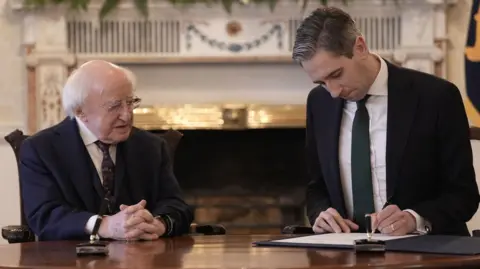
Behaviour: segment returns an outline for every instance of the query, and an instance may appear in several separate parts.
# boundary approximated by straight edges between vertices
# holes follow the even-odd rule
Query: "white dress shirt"
[[[388,103],[388,69],[384,60],[380,57],[376,55],[381,64],[379,72],[374,82],[368,92],[371,95],[366,104],[370,119],[369,131],[370,135],[371,164],[373,189],[375,211],[380,212],[387,201],[386,174],[386,143],[387,125]],[[340,175],[348,217],[352,219],[353,213],[353,202],[351,164],[351,146],[352,126],[357,108],[357,102],[345,101],[340,131],[339,144]],[[429,225],[417,213],[412,210],[405,210],[412,214],[416,218],[417,232],[421,233],[425,232],[425,225]]]
[[[79,129],[80,135],[85,146],[96,169],[99,177],[103,183],[103,176],[101,172],[101,166],[103,158],[103,154],[99,147],[95,143],[98,139],[85,125],[79,118],[75,118]],[[85,228],[87,233],[91,234],[96,220],[98,215],[93,215],[88,221]],[[109,147],[109,153],[115,165],[116,159],[116,147],[117,146],[113,145]]]
[[[103,183],[103,177],[101,171],[101,166],[103,158],[103,154],[99,147],[95,143],[98,139],[85,125],[80,119],[76,118],[77,123],[79,128],[80,135],[90,156],[99,176],[100,179]],[[113,145],[109,147],[109,152],[114,164],[115,164],[116,160],[116,147],[117,146]]]

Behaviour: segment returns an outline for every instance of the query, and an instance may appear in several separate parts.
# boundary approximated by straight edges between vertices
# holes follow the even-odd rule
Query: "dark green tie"
[[[354,214],[354,222],[360,226],[360,230],[362,233],[365,229],[365,214],[374,213],[374,208],[372,178],[370,158],[370,147],[369,124],[369,116],[365,104],[367,100],[370,96],[368,94],[365,98],[357,102],[357,109],[353,123],[352,130],[351,161],[352,185]]]

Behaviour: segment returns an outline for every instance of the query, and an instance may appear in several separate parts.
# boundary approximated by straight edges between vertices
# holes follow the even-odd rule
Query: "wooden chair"
[[[285,226],[282,230],[283,235],[284,234],[314,234],[314,233],[312,228],[308,226],[294,225],[288,225],[290,226]],[[476,140],[480,141],[480,128],[478,127],[470,127],[470,139],[472,140]],[[480,237],[480,230],[473,230],[472,232],[472,236],[476,237]]]
[[[35,241],[35,235],[28,226],[24,212],[23,203],[23,199],[20,199],[21,219],[21,225],[11,225],[2,227],[2,237],[10,243],[30,242]],[[226,229],[221,225],[197,225],[193,222],[190,227],[190,231],[192,235],[221,235],[226,233]],[[5,136],[5,140],[10,144],[15,154],[18,166],[19,163],[19,156],[20,148],[23,142],[28,136],[18,129]],[[174,130],[169,130],[160,135],[168,142],[171,157],[173,161],[177,146],[183,135],[181,132]],[[21,181],[19,181],[19,188],[22,189]],[[21,190],[20,192],[20,198],[21,196]]]

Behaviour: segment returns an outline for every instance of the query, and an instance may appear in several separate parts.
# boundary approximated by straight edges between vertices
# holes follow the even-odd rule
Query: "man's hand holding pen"
[[[359,229],[359,226],[350,220],[342,218],[338,211],[333,208],[329,208],[326,210],[321,212],[317,218],[312,228],[315,233],[348,233],[353,232]]]
[[[400,236],[412,233],[416,230],[416,220],[414,216],[407,211],[402,211],[398,206],[394,205],[389,205],[377,213],[371,214],[372,218],[372,225],[373,231],[377,230],[383,234],[396,236]]]

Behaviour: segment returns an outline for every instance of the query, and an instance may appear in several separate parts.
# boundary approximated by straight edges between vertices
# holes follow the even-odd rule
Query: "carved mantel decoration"
[[[150,17],[145,20],[130,2],[121,3],[117,10],[102,21],[97,18],[101,2],[92,0],[88,13],[70,13],[66,8],[53,7],[35,11],[24,8],[22,0],[9,0],[10,6],[24,15],[24,41],[27,52],[29,103],[29,132],[32,133],[56,123],[64,117],[61,107],[61,89],[66,77],[75,66],[91,59],[103,59],[118,63],[151,64],[188,63],[218,63],[255,62],[286,63],[291,62],[291,53],[295,32],[303,17],[318,6],[317,2],[312,1],[304,13],[295,1],[280,0],[274,11],[254,5],[239,5],[234,7],[232,14],[226,14],[221,6],[206,7],[202,5],[182,9],[172,6],[166,1],[157,1],[149,6]],[[339,1],[329,1],[330,5],[340,6],[350,13],[358,23],[371,49],[378,54],[401,65],[445,77],[446,32],[446,9],[449,4],[456,4],[456,0],[352,0],[346,7]],[[157,122],[143,122],[145,118],[155,115],[165,121],[160,108],[144,107],[136,111],[144,124],[168,126]]]

